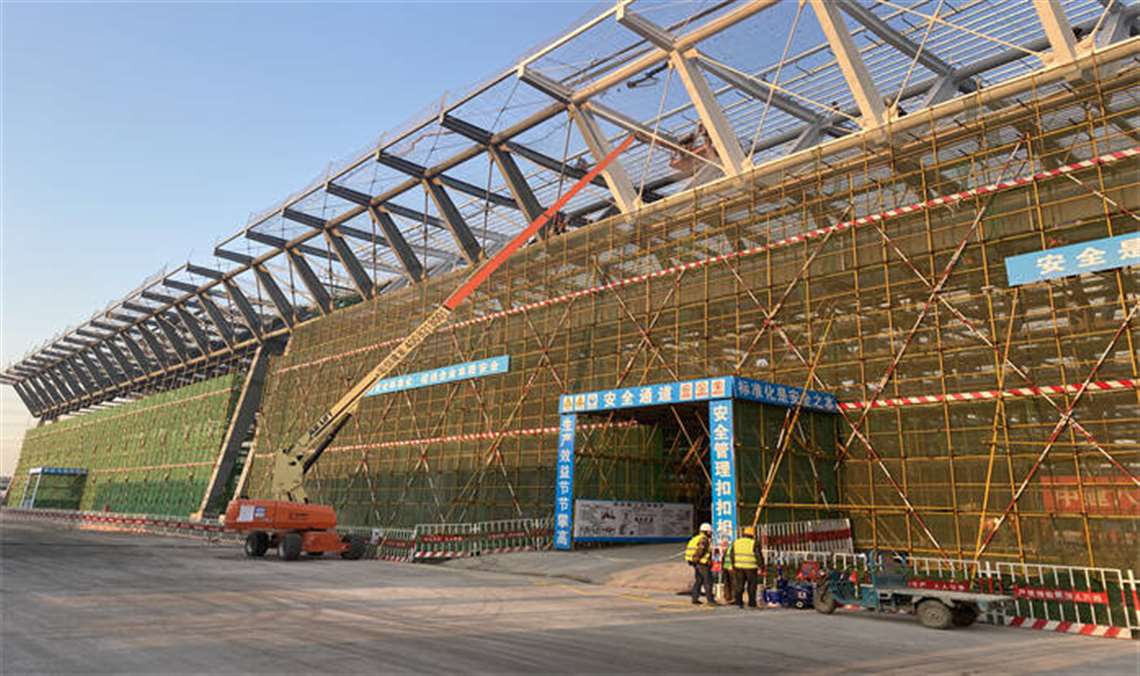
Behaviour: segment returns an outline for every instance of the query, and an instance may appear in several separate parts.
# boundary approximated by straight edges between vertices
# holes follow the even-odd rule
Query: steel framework
[[[709,169],[698,180],[734,176],[830,138],[854,138],[870,128],[893,134],[903,113],[1012,79],[1045,65],[1055,68],[1124,40],[1135,30],[1138,8],[1132,3],[1083,0],[1011,3],[979,0],[953,7],[931,1],[811,3],[816,23],[772,0],[676,4],[622,1],[593,13],[576,28],[531,53],[500,74],[413,120],[263,213],[215,247],[212,259],[164,270],[78,326],[65,331],[5,369],[0,379],[14,388],[33,414],[44,419],[196,381],[250,353],[258,344],[341,308],[463,266],[496,249],[546,204],[553,203],[567,180],[582,176],[581,158],[604,153],[615,133],[634,132],[640,141],[632,153],[568,206],[566,223],[575,228],[616,211],[628,212],[690,188],[698,178],[673,168],[676,156],[693,156]],[[709,135],[714,152],[698,157],[677,139],[699,132]],[[787,47],[778,55],[763,48],[764,36],[787,34]]]
[[[812,464],[828,456],[802,444],[796,481],[779,472],[787,432],[757,433],[756,488],[740,509],[811,513],[849,512],[862,543],[961,556],[989,554],[1022,559],[1135,564],[1140,408],[1136,347],[1140,274],[1130,268],[1012,289],[1006,285],[1001,260],[1016,253],[1136,230],[1139,195],[1135,56],[1126,54],[1106,62],[1079,62],[1079,81],[1032,73],[1029,87],[974,92],[954,106],[958,116],[907,116],[911,136],[906,143],[884,144],[873,130],[830,154],[828,145],[775,169],[750,171],[746,183],[716,183],[626,216],[618,215],[531,247],[506,266],[464,315],[423,346],[407,369],[414,372],[506,352],[516,364],[509,375],[375,397],[338,439],[313,477],[317,492],[357,523],[385,524],[541,515],[550,511],[559,394],[731,373],[836,392],[842,402],[838,500],[811,489]],[[263,491],[258,461],[357,377],[460,279],[455,272],[299,329],[269,381],[249,492]],[[702,491],[707,448],[699,421],[678,414],[649,430],[602,420],[586,432],[578,472],[598,492],[618,497],[674,498]]]
[[[346,523],[379,525],[546,515],[550,509],[559,394],[731,373],[834,392],[844,402],[838,440],[828,442],[816,427],[755,420],[754,487],[744,492],[741,514],[848,512],[863,543],[940,553],[1135,565],[1139,409],[1135,267],[1009,289],[1000,264],[1007,255],[1136,230],[1139,203],[1136,6],[1117,2],[754,2],[700,5],[621,2],[523,59],[508,71],[392,135],[256,219],[215,250],[217,260],[167,273],[5,371],[33,412],[45,418],[192,381],[206,362],[221,370],[265,341],[289,335],[288,350],[270,358],[253,456],[238,486],[252,495],[266,492],[265,458],[339,396],[465,277],[465,264],[492,253],[584,171],[578,159],[607,152],[616,136],[632,133],[638,144],[568,206],[562,218],[513,258],[406,366],[409,373],[504,353],[513,357],[510,374],[370,398],[313,470],[311,493],[338,506]],[[615,496],[695,494],[702,490],[707,448],[700,422],[678,412],[649,431],[604,418],[589,428],[579,463],[597,490]],[[800,486],[823,462],[834,463],[838,492]],[[756,48],[771,30],[785,47],[778,56]]]

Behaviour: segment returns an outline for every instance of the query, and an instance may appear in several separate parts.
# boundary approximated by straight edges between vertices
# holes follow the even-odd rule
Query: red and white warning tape
[[[1131,640],[1131,632],[1128,628],[1114,626],[1054,620],[1047,620],[1013,616],[1015,617],[1006,617],[1006,626],[1060,633],[1066,633],[1097,637]]]
[[[1028,397],[1050,394],[1074,393],[1080,389],[1080,384],[1068,384],[956,393],[878,399],[871,404],[871,408],[888,408],[936,404],[945,401],[976,401],[993,400],[999,397]],[[359,444],[331,447],[328,452],[363,450],[464,441],[490,440],[499,437],[552,436],[560,432],[557,426],[526,428],[496,432],[486,432],[389,441],[373,444]],[[1104,391],[1134,389],[1140,388],[1140,381],[1129,379],[1115,379],[1090,382],[1087,389],[1091,391]],[[611,428],[637,425],[636,421],[622,421],[611,423],[598,423],[580,424],[577,429],[590,429]],[[867,407],[867,401],[840,402],[840,407],[845,410],[859,410]]]
[[[938,403],[949,401],[991,400],[1000,397],[1015,397],[1038,396],[1046,394],[1076,393],[1080,388],[1078,384],[1031,387],[1022,387],[1003,390],[991,390],[972,392],[876,399],[871,404],[871,408],[887,408]],[[1117,379],[1111,380],[1090,382],[1087,389],[1093,391],[1132,389],[1137,388],[1138,382],[1130,379]],[[867,407],[867,401],[840,402],[840,407],[846,410],[859,410]]]
[[[737,258],[747,257],[775,249],[823,237],[829,234],[880,222],[942,206],[953,206],[965,200],[1030,184],[1101,165],[1106,165],[1140,155],[1140,145],[1127,149],[1104,154],[1097,157],[1068,164],[1051,170],[1030,174],[876,213],[786,237],[761,245],[676,265],[649,273],[616,280],[607,284],[586,288],[558,296],[479,316],[446,326],[446,330],[452,330],[525,312],[535,309],[569,301],[573,299],[703,267]],[[309,361],[280,368],[275,373],[283,373],[345,358],[396,344],[402,339],[391,339]]]

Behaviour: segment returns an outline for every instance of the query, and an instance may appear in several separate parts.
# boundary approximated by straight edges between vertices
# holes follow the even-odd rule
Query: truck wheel
[[[288,533],[281,537],[279,548],[279,554],[280,558],[286,561],[293,561],[298,559],[302,551],[303,541],[301,534],[297,533]]]
[[[247,557],[255,558],[264,556],[268,548],[269,540],[268,534],[262,531],[252,531],[246,536],[244,548]]]
[[[921,624],[926,627],[940,630],[949,628],[952,624],[953,618],[951,609],[940,601],[935,599],[926,599],[919,603],[916,610],[918,618]]]
[[[827,585],[823,585],[816,588],[813,601],[815,609],[819,612],[825,614],[831,614],[835,611],[837,604],[835,599],[830,589]]]
[[[341,553],[342,558],[348,560],[359,560],[364,556],[368,543],[364,538],[353,536],[343,536],[342,541],[348,543],[348,548]]]
[[[978,611],[976,607],[971,605],[957,605],[952,610],[952,622],[955,627],[966,627],[972,625],[976,620],[978,615]]]

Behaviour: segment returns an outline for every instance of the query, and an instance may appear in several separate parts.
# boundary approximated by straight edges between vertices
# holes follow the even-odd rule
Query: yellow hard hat
[[[742,532],[743,536],[749,537],[753,537],[755,534],[755,529],[752,527],[743,527]]]

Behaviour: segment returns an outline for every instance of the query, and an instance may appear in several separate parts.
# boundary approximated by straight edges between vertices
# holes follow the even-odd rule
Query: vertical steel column
[[[234,466],[242,446],[249,435],[261,403],[270,357],[282,354],[288,338],[270,340],[260,345],[254,355],[246,374],[242,388],[203,494],[195,518],[214,516],[223,510],[225,505],[220,502],[225,496],[223,492],[233,473]],[[252,457],[247,457],[246,463],[251,465]]]

